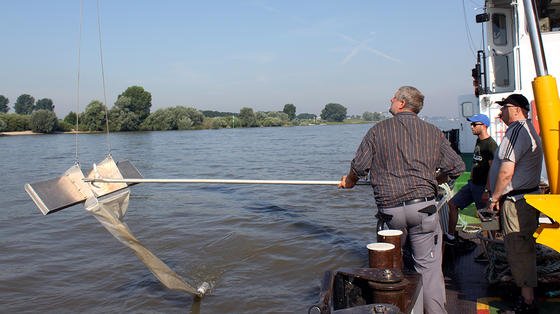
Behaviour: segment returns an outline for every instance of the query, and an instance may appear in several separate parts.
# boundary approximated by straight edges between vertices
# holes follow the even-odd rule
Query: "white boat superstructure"
[[[477,113],[482,113],[488,115],[491,121],[490,134],[499,143],[503,137],[506,127],[498,117],[500,105],[494,103],[513,93],[523,94],[532,104],[531,116],[537,123],[532,82],[536,76],[535,63],[525,15],[524,1],[511,0],[489,0],[485,2],[484,13],[476,15],[477,23],[481,23],[483,30],[483,48],[477,52],[477,61],[472,73],[474,81],[474,94],[459,96],[459,109],[461,116],[466,118]],[[535,1],[537,6],[536,11],[539,16],[539,26],[549,75],[560,78],[560,0]],[[472,134],[468,122],[463,119],[459,132],[459,150],[463,153],[471,153],[476,139]]]

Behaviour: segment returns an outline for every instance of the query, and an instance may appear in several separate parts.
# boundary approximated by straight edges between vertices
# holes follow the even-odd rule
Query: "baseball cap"
[[[487,127],[490,126],[490,120],[487,115],[481,114],[476,114],[466,119],[471,122],[480,122],[487,126]]]
[[[528,111],[530,110],[530,105],[526,97],[520,94],[511,94],[506,98],[500,101],[495,102],[502,106],[509,104],[519,107]]]

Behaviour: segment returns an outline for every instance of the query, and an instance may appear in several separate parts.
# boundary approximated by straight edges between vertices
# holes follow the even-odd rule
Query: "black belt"
[[[505,194],[505,197],[518,195],[522,194],[526,194],[538,191],[539,189],[538,185],[537,187],[526,189],[521,189],[513,190]]]
[[[435,199],[435,197],[433,196],[431,197],[425,197],[417,198],[405,201],[392,206],[377,206],[378,209],[398,207],[416,204],[419,203],[431,201]]]

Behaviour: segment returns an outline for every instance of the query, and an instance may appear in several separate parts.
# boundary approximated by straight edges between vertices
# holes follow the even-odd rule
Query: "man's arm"
[[[370,170],[374,152],[373,141],[374,133],[372,127],[366,134],[357,150],[356,154],[350,165],[350,169],[347,175],[342,177],[340,182],[338,185],[339,188],[350,188],[354,187],[360,176],[365,176]]]
[[[351,168],[348,174],[347,175],[342,177],[340,182],[338,185],[339,188],[350,188],[354,187],[359,178],[355,171]]]
[[[494,191],[492,191],[491,200],[488,204],[488,209],[492,210],[496,209],[496,211],[500,211],[499,204],[499,200],[503,193],[506,188],[511,181],[514,173],[515,167],[515,163],[508,160],[504,160],[501,165],[496,179]]]
[[[481,200],[484,204],[487,204],[490,196],[489,197],[490,183],[490,177],[491,176],[487,175],[487,180],[486,180],[484,192],[482,193]],[[489,167],[490,169],[493,161],[491,158],[489,161]]]

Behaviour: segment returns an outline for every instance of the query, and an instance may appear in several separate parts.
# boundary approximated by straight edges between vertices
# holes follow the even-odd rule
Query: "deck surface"
[[[477,313],[477,301],[482,301],[486,298],[495,298],[498,300],[493,302],[493,307],[494,311],[482,311],[479,313],[497,313],[498,309],[504,311],[501,313],[514,313],[509,311],[509,307],[518,295],[519,289],[511,282],[490,285],[485,277],[487,263],[481,263],[475,262],[475,258],[482,250],[480,244],[477,248],[469,252],[461,252],[446,246],[444,253],[443,269],[445,278],[447,301],[447,309],[449,313],[459,313],[463,314]],[[539,287],[534,291],[539,305],[539,313],[543,314],[552,313],[560,313],[560,298],[547,298],[544,292],[551,291],[560,291],[560,284],[546,285],[539,283]],[[473,241],[479,243],[478,239],[474,238]],[[469,236],[463,234],[464,238]]]
[[[447,308],[450,313],[461,313],[468,314],[477,312],[476,308],[478,298],[493,296],[492,292],[485,277],[485,269],[487,264],[474,262],[474,258],[482,251],[480,246],[470,252],[460,252],[447,246],[444,252],[444,258],[443,267],[445,279],[447,299]]]

